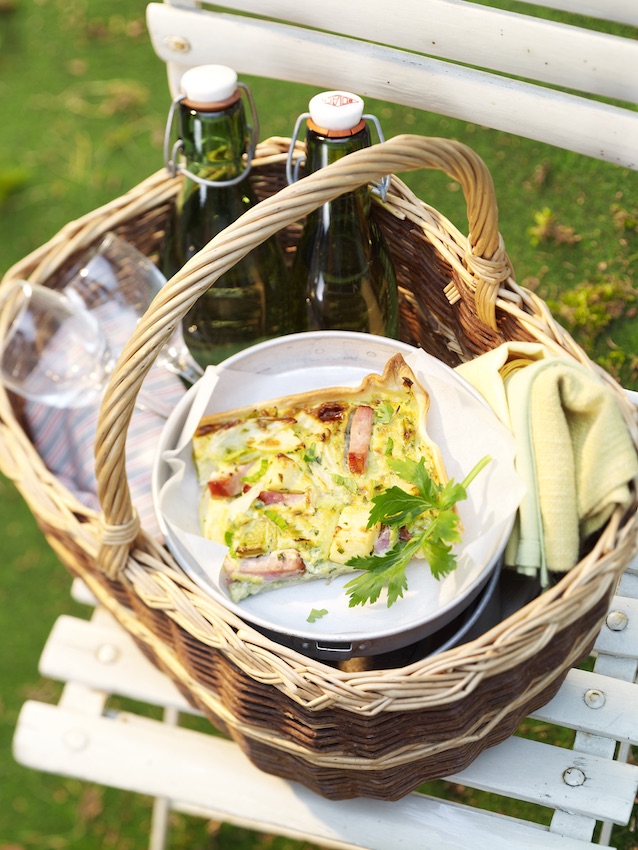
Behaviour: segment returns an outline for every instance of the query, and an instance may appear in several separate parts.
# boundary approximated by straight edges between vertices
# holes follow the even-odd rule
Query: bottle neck
[[[183,100],[179,106],[179,128],[188,169],[199,177],[213,181],[231,180],[246,168],[243,159],[249,145],[249,136],[244,108],[239,97],[222,108],[194,106]]]
[[[329,165],[347,155],[353,152],[370,146],[371,142],[369,129],[366,123],[362,121],[363,125],[355,134],[339,137],[326,135],[308,126],[306,133],[306,170],[311,173]]]

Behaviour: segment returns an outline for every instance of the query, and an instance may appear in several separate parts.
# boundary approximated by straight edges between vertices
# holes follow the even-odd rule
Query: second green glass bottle
[[[398,299],[395,273],[385,240],[372,216],[370,187],[362,186],[327,203],[308,215],[297,249],[292,271],[291,289],[294,299],[302,304],[303,315],[299,320],[304,330],[351,330],[396,338],[398,334]],[[347,92],[334,91],[322,93],[311,99],[306,127],[306,171],[312,173],[353,152],[370,145],[370,131],[363,114],[363,100],[356,95]]]

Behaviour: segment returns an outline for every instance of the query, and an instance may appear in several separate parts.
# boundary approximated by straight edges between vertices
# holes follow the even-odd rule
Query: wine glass
[[[49,288],[23,281],[16,281],[4,298],[7,315],[3,317],[2,328],[0,372],[4,384],[10,389],[27,399],[56,407],[80,407],[94,403],[99,399],[114,365],[114,359],[104,333],[95,317],[85,310],[80,310],[64,296]]]
[[[138,322],[166,281],[165,277],[149,259],[129,242],[109,231],[98,245],[85,254],[80,266],[75,269],[61,290],[72,300],[80,302],[96,315],[112,347],[118,354],[132,334]],[[190,354],[183,338],[180,324],[158,355],[156,364],[167,369],[192,384],[200,378],[203,371]]]
[[[5,291],[0,314],[0,377],[7,388],[31,401],[57,408],[78,408],[98,404],[115,364],[115,357],[97,317],[81,304],[50,288],[18,279]],[[148,401],[140,394],[139,406],[166,419],[170,411],[162,407],[155,399]]]

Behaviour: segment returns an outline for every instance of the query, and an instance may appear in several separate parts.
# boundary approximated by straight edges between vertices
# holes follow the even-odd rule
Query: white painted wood
[[[533,716],[538,719],[568,728],[604,736],[615,740],[638,744],[638,688],[632,682],[625,682],[603,675],[572,669],[556,696]]]
[[[343,88],[355,90],[365,97],[372,97],[465,120],[527,137],[632,168],[638,168],[638,113],[553,90],[381,46],[307,30],[301,40],[295,28],[271,22],[178,9],[165,4],[150,3],[147,10],[149,33],[158,56],[169,64],[169,79],[174,92],[180,76],[187,65],[214,62],[232,65],[241,73],[307,83],[322,88]],[[169,48],[175,35],[188,42],[191,50],[186,54],[176,54]],[[300,113],[308,107],[300,103]]]
[[[627,619],[627,626],[621,630],[614,630],[605,623],[595,643],[595,649],[599,652],[636,659],[638,655],[638,600],[625,597],[615,596],[610,607],[610,614],[607,619],[607,624],[616,612]]]
[[[560,10],[606,20],[638,26],[638,5],[632,0],[543,0],[539,2],[535,0],[518,0],[518,2]]]
[[[513,736],[496,747],[483,751],[472,765],[448,779],[471,787],[579,814],[610,820],[616,823],[626,823],[630,816],[638,787],[638,766],[622,764],[603,758],[576,753],[571,750]],[[583,784],[572,787],[562,779],[566,771],[583,771]]]
[[[70,707],[74,710],[80,710],[85,713],[94,714],[99,714],[103,711],[108,697],[108,693],[101,689],[97,690],[75,681],[67,681],[64,687],[58,703],[61,707]]]
[[[633,623],[629,623],[630,630],[623,633],[616,633],[607,639],[608,626],[603,626],[604,638],[602,633],[596,643],[596,655],[595,672],[627,682],[635,682],[638,674],[638,656],[631,650],[636,645],[631,633],[636,629],[635,618]],[[621,577],[617,587],[618,595],[612,602],[612,611],[618,607],[618,599],[625,600],[622,604],[638,599],[638,554],[629,565]],[[606,652],[605,648],[613,648],[615,652],[625,652],[624,644],[628,644],[627,654],[613,654]]]
[[[167,843],[169,835],[171,811],[173,811],[171,803],[167,798],[156,798],[153,807],[153,813],[149,838],[148,850],[167,850]]]
[[[618,762],[627,762],[629,749],[628,743],[621,743],[616,752],[616,740],[582,731],[578,731],[575,737],[573,747],[574,751],[611,759],[615,757]],[[613,677],[626,683],[635,683],[638,666],[638,661],[634,658],[613,655],[602,652],[597,655],[594,668],[594,675],[602,674],[603,678],[608,681]],[[550,829],[561,834],[567,833],[574,837],[592,836],[596,825],[595,817],[588,818],[576,816],[557,810],[552,817]],[[633,568],[637,562],[636,558],[620,579],[618,589],[624,596],[634,598],[638,597],[638,585],[636,572]],[[611,821],[602,821],[599,839],[600,844],[606,844],[610,841],[613,825]],[[600,691],[605,695],[605,705],[600,709],[594,709],[594,712],[611,707],[607,700],[606,684],[601,683]],[[638,718],[638,713],[633,707],[628,717]],[[618,606],[616,598],[612,604],[612,611]],[[610,729],[615,736],[615,722]],[[580,671],[571,671],[570,675],[576,673],[580,675]],[[630,684],[630,688],[636,689],[636,684]],[[551,704],[545,708],[551,708]]]
[[[638,100],[638,79],[626,69],[638,64],[638,42],[575,26],[571,26],[461,0],[406,0],[393,4],[380,0],[323,0],[320,4],[300,3],[295,0],[269,0],[266,17],[353,38],[358,41],[382,44],[419,54],[423,54],[613,98]],[[263,0],[234,0],[223,5],[230,9],[265,16]]]
[[[585,753],[599,757],[609,759],[613,759],[617,748],[617,742],[612,739],[585,732],[580,731],[576,734],[574,744],[572,748],[574,751]]]
[[[97,605],[98,601],[88,588],[84,581],[78,578],[74,578],[71,587],[71,597],[76,601],[82,604],[93,606]]]
[[[252,766],[234,744],[212,736],[177,728],[165,728],[160,722],[123,714],[117,718],[89,717],[42,703],[27,702],[21,711],[13,749],[20,764],[159,797],[173,796],[177,800],[186,800],[211,817],[273,833],[319,842],[322,846],[376,850],[465,850],[469,847],[493,847],[579,850],[596,845],[547,832],[536,825],[415,794],[395,803],[364,800],[329,802],[298,785],[266,775]]]
[[[79,682],[86,686],[140,700],[149,704],[165,706],[188,712],[193,710],[171,681],[152,665],[138,648],[130,636],[121,629],[109,628],[68,616],[62,616],[55,623],[41,656],[39,668],[41,675],[58,680]]]
[[[638,672],[638,663],[637,659],[601,653],[597,655],[597,660],[595,670],[606,676],[613,677],[623,681],[630,682],[636,681],[636,676]]]
[[[554,813],[550,827],[550,831],[558,834],[585,841],[590,839],[596,824],[596,821],[581,815],[575,815],[571,813],[558,810]],[[594,846],[599,847],[602,842],[599,842]]]
[[[635,571],[626,571],[621,577],[617,589],[618,595],[627,597],[638,598],[638,573]]]
[[[166,850],[168,833],[169,833],[171,811],[173,810],[172,797],[164,796],[159,796],[154,799],[151,822],[150,836],[149,841],[149,850]],[[179,721],[179,714],[174,708],[166,708],[163,714],[163,723],[172,727],[178,726]]]

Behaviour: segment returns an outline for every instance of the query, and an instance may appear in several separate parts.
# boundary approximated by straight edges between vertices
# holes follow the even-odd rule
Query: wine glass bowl
[[[115,363],[114,357],[104,332],[95,316],[85,309],[81,309],[63,294],[39,285],[17,279],[8,289],[2,301],[2,317],[0,321],[0,377],[7,388],[27,399],[56,407],[73,408],[89,405],[99,400]]]
[[[87,309],[96,315],[109,340],[110,345],[118,355],[133,333],[138,322],[167,280],[159,269],[141,252],[129,242],[109,231],[100,243],[88,251],[63,285],[63,292],[72,300],[82,302]],[[156,363],[192,383],[199,379],[203,371],[192,358],[183,338],[181,326],[180,325],[159,352]]]

